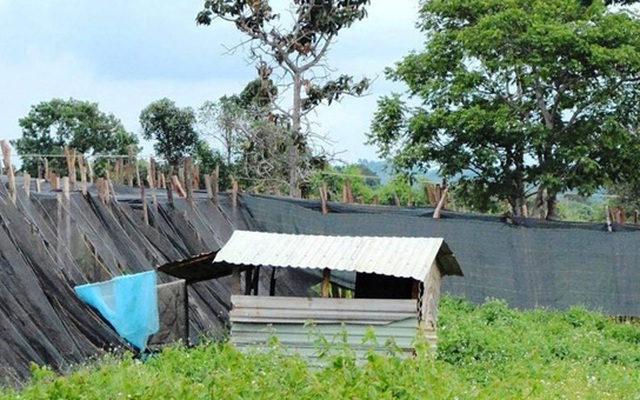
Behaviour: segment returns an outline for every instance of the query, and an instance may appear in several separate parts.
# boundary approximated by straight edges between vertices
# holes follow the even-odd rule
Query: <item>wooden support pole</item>
[[[331,275],[331,270],[328,268],[324,268],[323,273],[323,279],[321,285],[321,297],[324,298],[328,298],[329,296],[330,279]]]
[[[328,198],[328,188],[326,182],[323,181],[319,189],[320,194],[321,206],[321,210],[323,215],[329,214],[328,213],[328,206],[327,202]]]
[[[98,178],[97,182],[96,183],[98,196],[100,200],[103,204],[106,204],[106,189],[105,191],[106,182],[104,178]]]
[[[626,216],[623,208],[622,207],[618,207],[617,211],[618,217],[618,223],[622,224],[620,225],[625,225],[626,223]]]
[[[218,204],[219,182],[219,176],[220,170],[219,165],[216,165],[216,167],[211,176],[211,181],[212,197],[214,204]]]
[[[241,292],[241,276],[240,269],[237,265],[232,267],[232,275],[231,290],[231,294],[240,294]]]
[[[441,275],[439,269],[435,264],[430,269],[428,274],[424,283],[424,288],[421,300],[420,319],[420,330],[424,337],[430,344],[433,349],[435,347],[437,338],[436,334],[437,324],[437,316],[439,299],[440,295]]]
[[[434,209],[433,219],[437,219],[441,218],[441,213],[442,211],[445,207],[447,198],[448,188],[447,182],[444,178],[441,186],[442,190],[435,210]]]
[[[635,210],[634,213],[633,223],[636,224],[638,224],[639,219],[640,215],[640,211],[639,210]]]
[[[15,203],[17,195],[16,188],[14,172],[13,167],[11,163],[11,153],[9,145],[7,140],[2,140],[0,143],[1,148],[3,157],[3,161],[7,176],[8,176],[8,184],[9,196],[12,202]]]
[[[193,168],[192,163],[190,157],[186,157],[184,161],[185,187],[185,194],[188,202],[193,202]]]
[[[62,189],[63,199],[68,200],[70,199],[70,181],[69,177],[66,176],[61,178],[61,183]]]
[[[81,156],[77,158],[77,162],[80,173],[81,191],[84,197],[87,195],[87,182],[86,169],[85,165],[84,158],[85,157]]]
[[[128,160],[126,169],[126,173],[127,177],[126,177],[128,185],[131,189],[133,186],[133,177],[135,160],[134,155],[134,147],[133,145],[129,145],[128,150]]]
[[[238,201],[239,184],[238,183],[233,177],[231,177],[232,185],[232,207],[235,208],[237,207]]]
[[[395,193],[393,193],[394,202],[395,206],[400,207],[401,205],[400,199],[399,198],[397,194]]]
[[[143,218],[145,225],[149,225],[148,205],[147,204],[145,193],[145,185],[140,185],[141,199],[143,207]]]
[[[255,267],[252,285],[253,289],[253,294],[257,296],[258,294],[259,296],[259,277],[261,268],[259,264],[258,266]]]
[[[135,161],[135,165],[136,181],[138,186],[140,187],[144,186],[144,182],[142,182],[139,167],[137,160]]]
[[[163,186],[166,185],[167,196],[167,200],[168,204],[172,205],[173,203],[173,193],[172,182],[171,180],[165,181],[163,173],[162,176]],[[173,172],[173,167],[170,167],[169,172],[169,176],[171,176]]]
[[[94,163],[89,160],[87,160],[88,178],[90,184],[93,184],[94,182],[94,177],[93,164]]]
[[[276,281],[276,267],[272,267],[271,275],[270,279],[269,296],[273,297],[274,295],[275,297]]]
[[[125,177],[124,164],[124,160],[121,158],[117,158],[116,161],[115,175],[114,180],[115,184],[122,184],[124,181]]]
[[[353,196],[351,190],[351,183],[349,180],[345,180],[343,184],[342,201],[344,203],[353,203]]]
[[[205,187],[207,195],[207,197],[209,200],[213,200],[213,193],[212,189],[211,180],[208,176],[206,180],[205,178]]]
[[[41,191],[41,179],[39,178],[35,180],[35,187],[36,193],[40,193]]]
[[[610,210],[608,205],[606,205],[605,208],[606,224],[607,230],[608,232],[612,232],[612,223]]]
[[[48,160],[46,157],[44,160],[44,170],[45,168],[44,177],[45,181],[49,182],[51,177],[50,176],[50,172]]]
[[[255,267],[250,267],[246,269],[245,274],[245,286],[244,295],[250,295],[252,290],[252,284],[253,280],[252,279],[253,271]]]
[[[26,198],[28,199],[30,195],[31,178],[29,174],[25,172],[23,175],[23,187],[25,194]]]
[[[446,202],[447,192],[448,192],[448,188],[444,188],[442,192],[442,194],[434,212],[433,217],[434,219],[438,219],[441,218],[441,213],[443,209]]]
[[[59,178],[57,174],[53,173],[51,173],[50,176],[50,186],[51,190],[59,190]]]
[[[200,167],[196,165],[197,166],[193,167],[192,187],[196,190],[200,189]]]
[[[171,183],[180,197],[186,197],[186,193],[182,186],[178,176],[176,175],[172,175]]]
[[[379,197],[377,194],[373,196],[372,200],[372,204],[375,205],[379,205]]]

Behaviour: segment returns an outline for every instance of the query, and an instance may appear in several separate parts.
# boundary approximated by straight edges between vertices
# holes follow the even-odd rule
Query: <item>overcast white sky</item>
[[[121,119],[127,129],[139,134],[138,114],[152,101],[166,96],[181,106],[199,107],[205,100],[216,100],[223,95],[237,93],[255,76],[255,68],[248,64],[241,51],[229,56],[224,48],[239,44],[243,37],[230,25],[218,20],[210,27],[195,26],[195,16],[202,7],[202,0],[0,0],[0,138],[13,139],[20,136],[18,120],[29,112],[31,105],[54,98],[86,100],[99,103],[101,110],[112,113]],[[376,159],[375,148],[363,144],[379,96],[395,91],[403,91],[403,86],[385,81],[382,71],[412,50],[422,48],[423,36],[415,27],[419,0],[372,0],[368,18],[341,33],[329,56],[329,63],[337,72],[372,78],[379,76],[366,98],[346,99],[341,103],[320,109],[314,118],[319,124],[318,131],[331,137],[335,141],[333,151],[344,151],[340,157],[351,163],[359,158]],[[144,151],[151,153],[148,143]]]

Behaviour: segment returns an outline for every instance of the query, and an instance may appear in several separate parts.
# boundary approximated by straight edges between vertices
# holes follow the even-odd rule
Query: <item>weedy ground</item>
[[[425,347],[418,347],[416,358],[399,358],[390,346],[390,355],[369,354],[366,362],[358,364],[350,351],[342,346],[340,340],[320,341],[319,347],[333,342],[331,352],[323,351],[325,367],[308,367],[301,358],[285,355],[276,345],[271,350],[244,354],[236,351],[227,344],[205,343],[189,349],[173,345],[143,362],[129,355],[108,355],[96,362],[78,367],[71,373],[61,376],[44,367],[33,366],[33,379],[21,390],[0,389],[0,399],[318,399],[562,399],[640,399],[640,324],[627,322],[622,323],[580,308],[573,308],[563,312],[539,310],[520,312],[509,308],[503,301],[490,300],[480,306],[474,306],[464,300],[445,296],[441,301],[438,350],[433,354]]]

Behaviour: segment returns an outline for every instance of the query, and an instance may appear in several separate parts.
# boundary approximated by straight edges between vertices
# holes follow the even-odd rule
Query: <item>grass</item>
[[[492,300],[478,307],[460,299],[445,297],[441,301],[438,351],[435,355],[420,347],[417,357],[409,359],[371,354],[363,365],[358,366],[349,352],[339,348],[327,358],[327,366],[320,369],[308,368],[302,359],[283,355],[275,346],[271,351],[241,354],[226,344],[208,343],[186,350],[177,345],[166,348],[159,354],[142,363],[130,355],[120,356],[109,355],[97,362],[79,367],[67,376],[60,376],[46,368],[33,366],[33,380],[20,391],[0,390],[0,399],[312,399],[320,398],[343,399],[600,399],[640,399],[640,326],[634,323],[620,323],[580,308],[557,312],[539,310],[520,312],[508,308],[504,302]]]

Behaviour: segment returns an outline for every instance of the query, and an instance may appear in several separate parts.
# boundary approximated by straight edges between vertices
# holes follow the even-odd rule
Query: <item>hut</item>
[[[216,255],[212,264],[198,267],[198,279],[215,278],[244,270],[246,279],[244,294],[232,293],[229,317],[231,326],[230,340],[235,347],[242,348],[265,345],[274,335],[285,349],[308,356],[312,355],[315,338],[310,334],[309,321],[315,331],[327,337],[346,330],[349,347],[358,349],[369,329],[373,328],[378,343],[384,343],[391,339],[404,351],[412,352],[416,338],[425,338],[432,346],[436,345],[437,309],[442,277],[446,275],[463,275],[459,264],[443,238],[297,235],[236,230],[228,241]],[[317,274],[322,279],[318,289],[304,297],[276,297],[274,287],[277,283],[276,269],[303,269]],[[260,295],[252,284],[262,267],[271,267],[270,296]],[[339,275],[341,281],[353,282],[352,290],[331,290],[332,274]],[[170,270],[174,276],[194,274],[189,268],[177,268]]]

